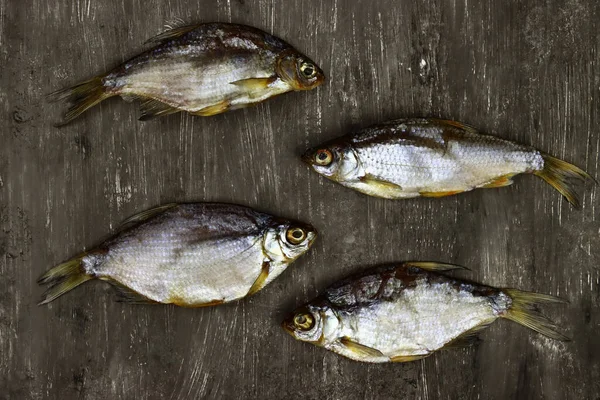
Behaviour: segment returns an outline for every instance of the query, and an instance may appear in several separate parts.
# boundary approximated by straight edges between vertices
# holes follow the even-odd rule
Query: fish
[[[184,26],[166,31],[147,42],[156,45],[149,50],[133,58],[109,72],[92,78],[75,86],[52,93],[48,96],[50,102],[65,101],[70,105],[59,126],[68,123],[93,106],[110,97],[120,96],[127,101],[141,100],[141,121],[182,111],[199,116],[210,116],[256,104],[277,95],[292,91],[310,90],[322,84],[326,77],[318,65],[283,40],[256,28],[238,24],[220,23],[203,23],[203,24]]]
[[[204,307],[230,302],[258,292],[280,275],[289,265],[308,250],[317,236],[317,232],[311,225],[266,214],[244,206],[221,203],[191,203],[187,204],[168,204],[145,211],[126,220],[115,235],[97,247],[51,269],[41,276],[37,283],[48,286],[39,305],[46,304],[85,282],[96,279],[108,282],[116,287],[120,301],[139,304],[172,304],[184,307]]]
[[[500,317],[514,321],[552,339],[566,341],[571,340],[557,330],[556,324],[539,312],[538,305],[544,303],[565,303],[565,300],[553,296],[514,289],[501,289],[447,277],[439,272],[464,268],[456,265],[433,262],[408,262],[398,265],[391,265],[375,268],[335,284],[314,300],[296,310],[281,323],[285,331],[298,340],[310,343],[356,361],[374,363],[415,361],[426,357],[441,349],[470,346],[478,342],[478,333]]]
[[[369,127],[333,140],[306,151],[301,159],[322,176],[367,195],[388,199],[402,199],[420,197],[442,197],[465,192],[478,188],[498,188],[513,184],[513,177],[520,174],[533,174],[543,179],[557,190],[575,207],[580,207],[581,200],[573,184],[594,179],[580,168],[531,147],[478,132],[475,128],[456,121],[428,118],[400,119]]]

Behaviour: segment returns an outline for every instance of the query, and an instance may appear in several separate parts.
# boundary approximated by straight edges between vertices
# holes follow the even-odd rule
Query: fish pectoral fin
[[[117,292],[117,302],[132,304],[159,304],[159,303],[144,296],[115,280],[111,279],[102,279],[107,281],[113,285]]]
[[[508,175],[502,176],[494,180],[487,184],[482,186],[482,188],[496,188],[508,186],[512,185],[514,182],[511,178],[515,175],[510,174]]]
[[[123,230],[131,224],[142,222],[148,220],[148,219],[161,213],[178,205],[177,203],[170,203],[165,205],[164,205],[147,210],[134,215],[122,222],[118,230],[119,231]]]
[[[402,264],[405,267],[416,267],[424,270],[437,272],[442,271],[448,271],[460,269],[465,270],[470,270],[463,266],[452,264],[433,262],[406,262]]]
[[[191,113],[191,114],[201,116],[211,116],[216,115],[222,113],[226,111],[230,108],[231,103],[227,99],[220,102]]]
[[[180,110],[162,102],[154,99],[144,99],[140,105],[140,114],[139,121],[146,121],[156,117],[168,115],[180,112]]]
[[[432,192],[424,191],[418,193],[423,197],[428,197],[437,198],[442,197],[449,196],[461,193],[464,191],[462,190],[458,190],[456,191],[450,191]]]
[[[247,295],[251,295],[254,294],[263,288],[268,277],[270,268],[270,264],[268,261],[264,261],[262,265],[261,271],[259,275],[249,290],[247,294]]]
[[[199,25],[187,25],[185,26],[177,27],[166,31],[159,34],[147,40],[144,44],[159,44],[165,41],[174,39],[180,37],[189,32],[197,28]]]
[[[472,346],[480,342],[481,340],[479,337],[479,332],[488,327],[490,323],[486,323],[475,327],[463,333],[451,341],[447,343],[443,346],[444,349],[453,348],[463,348]]]
[[[383,194],[396,194],[402,191],[402,186],[386,181],[380,179],[368,174],[360,178],[361,182],[373,188],[379,192]]]
[[[429,354],[425,355],[411,355],[403,356],[403,355],[391,357],[390,360],[392,362],[409,362],[419,360],[429,356]]]
[[[353,353],[361,358],[364,357],[384,357],[383,353],[378,350],[358,343],[354,341],[347,337],[342,337],[339,341],[341,345],[345,347]]]
[[[272,77],[260,78],[252,78],[244,79],[232,82],[230,84],[237,86],[246,90],[249,92],[261,91],[265,90],[271,83],[273,83],[277,78],[273,76]]]

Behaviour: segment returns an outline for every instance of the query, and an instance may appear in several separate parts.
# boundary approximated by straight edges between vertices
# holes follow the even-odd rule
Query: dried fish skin
[[[535,148],[480,133],[474,128],[455,121],[411,118],[392,121],[374,126],[339,138],[307,151],[302,157],[316,172],[342,185],[372,196],[390,199],[398,199],[420,197],[441,197],[481,188],[497,188],[511,185],[516,174],[535,174],[553,186],[571,203],[577,207],[580,203],[580,197],[573,187],[572,180],[583,181],[591,178],[586,172],[575,166],[539,151]]]
[[[200,116],[208,116],[257,104],[274,96],[292,91],[313,89],[323,83],[325,79],[323,72],[315,63],[282,40],[259,29],[243,25],[222,23],[207,23],[198,25],[181,27],[166,32],[151,40],[155,47],[133,58],[106,74],[95,77],[74,87],[50,94],[50,101],[66,100],[71,106],[62,119],[64,124],[69,122],[91,107],[112,96],[120,96],[129,101],[136,99],[141,100],[141,120],[183,111]]]
[[[50,270],[40,278],[39,283],[50,285],[40,304],[46,304],[86,281],[93,279],[101,279],[113,284],[120,290],[124,301],[139,303],[154,303],[173,304],[189,307],[200,307],[233,301],[255,293],[263,288],[279,275],[295,260],[309,249],[316,237],[316,230],[308,224],[276,217],[242,206],[217,203],[196,203],[192,204],[168,205],[144,212],[127,220],[124,229],[98,247]]]
[[[351,277],[332,286],[321,296],[296,310],[281,326],[296,339],[311,343],[356,361],[379,363],[384,362],[406,362],[424,358],[441,349],[471,345],[477,340],[477,333],[499,318],[510,319],[558,341],[569,339],[558,331],[556,325],[537,311],[537,304],[564,302],[557,297],[511,289],[500,289],[447,277],[436,272],[459,268],[451,265],[426,262],[377,268],[356,277]]]

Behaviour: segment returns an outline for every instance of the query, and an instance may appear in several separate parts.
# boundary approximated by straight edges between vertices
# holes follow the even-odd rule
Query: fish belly
[[[383,301],[375,306],[359,309],[346,324],[346,335],[361,344],[378,350],[389,358],[401,356],[425,356],[441,348],[446,344],[474,327],[494,321],[497,317],[487,297],[475,296],[468,292],[455,290],[450,284],[422,284],[412,289],[406,289],[396,301]]]
[[[197,306],[217,302],[226,302],[244,297],[260,273],[264,256],[262,252],[260,241],[252,237],[214,240],[197,243],[186,243],[166,233],[142,241],[134,239],[112,246],[105,260],[95,273],[101,278],[109,278],[154,301],[189,306]]]
[[[183,60],[177,61],[160,59],[160,60],[150,61],[146,64],[110,81],[106,85],[114,87],[114,91],[121,95],[155,99],[178,109],[190,112],[197,112],[203,109],[226,102],[232,106],[241,106],[260,101],[289,89],[283,85],[274,85],[260,92],[250,91],[246,88],[232,83],[248,79],[273,77],[275,73],[261,59],[229,60]]]

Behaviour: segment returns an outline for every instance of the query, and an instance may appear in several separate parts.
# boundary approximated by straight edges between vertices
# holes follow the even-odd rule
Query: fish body
[[[241,206],[215,203],[199,203],[195,204],[169,205],[148,211],[130,219],[123,230],[97,248],[56,267],[48,272],[40,279],[40,283],[52,285],[44,297],[43,303],[47,303],[80,283],[93,278],[104,280],[117,285],[129,300],[137,302],[151,302],[194,307],[210,305],[233,301],[260,290],[284,271],[286,267],[309,248],[316,236],[316,231],[310,225],[282,219]]]
[[[283,326],[296,339],[312,343],[354,360],[366,362],[403,362],[423,358],[442,348],[472,344],[478,332],[500,317],[512,319],[554,339],[563,340],[568,339],[557,331],[555,325],[535,309],[535,303],[563,301],[555,297],[510,289],[500,289],[450,278],[435,272],[459,267],[433,263],[408,263],[403,265],[378,268],[357,277],[346,279],[326,290],[323,295],[295,311],[293,315],[284,321]]]
[[[480,133],[473,128],[457,122],[437,119],[401,119],[371,127],[324,144],[305,153],[303,159],[318,173],[345,186],[372,196],[393,199],[420,197],[439,197],[469,191],[476,188],[489,188],[507,186],[513,183],[512,177],[519,174],[532,173],[542,177],[556,188],[573,204],[579,204],[578,196],[567,181],[572,178],[587,179],[589,175],[577,167],[543,153],[534,148]]]
[[[142,99],[142,119],[184,111],[196,115],[207,116],[256,104],[276,95],[297,90],[309,90],[321,84],[324,80],[323,72],[316,64],[282,40],[258,29],[242,25],[222,23],[206,23],[201,25],[182,27],[166,32],[151,40],[156,46],[130,60],[106,74],[69,89],[51,95],[53,100],[66,99],[73,104],[65,116],[66,123],[96,103],[108,97],[121,96],[127,100]]]

